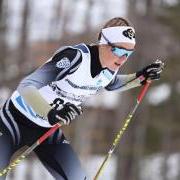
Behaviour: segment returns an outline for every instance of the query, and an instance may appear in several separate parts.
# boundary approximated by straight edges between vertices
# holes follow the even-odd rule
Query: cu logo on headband
[[[126,29],[128,30],[123,31],[123,35],[128,38],[131,39],[135,38],[135,34],[132,29],[128,28],[130,29]]]

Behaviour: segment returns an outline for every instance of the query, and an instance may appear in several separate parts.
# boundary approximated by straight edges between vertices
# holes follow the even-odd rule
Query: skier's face
[[[110,69],[111,70],[115,71],[121,67],[127,60],[129,56],[133,53],[135,46],[134,44],[130,43],[119,43],[115,44],[113,45],[115,46],[105,45],[100,48],[100,58],[102,67],[106,67]]]

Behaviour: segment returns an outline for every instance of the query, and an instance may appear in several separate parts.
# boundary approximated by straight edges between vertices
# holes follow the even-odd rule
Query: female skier
[[[98,39],[98,43],[94,45],[80,44],[73,46],[65,46],[56,51],[52,58],[32,73],[24,78],[19,84],[17,88],[6,102],[0,112],[0,169],[7,167],[14,152],[26,145],[30,146],[42,135],[50,128],[58,122],[68,125],[78,116],[82,113],[81,104],[89,97],[96,94],[103,89],[110,91],[116,90],[123,91],[145,84],[147,79],[154,80],[158,80],[164,65],[161,61],[157,61],[147,66],[136,73],[125,75],[117,75],[118,71],[134,51],[135,45],[135,31],[131,24],[124,18],[117,17],[109,20],[101,30]],[[37,147],[34,151],[43,164],[56,180],[83,180],[87,179],[86,175],[82,168],[78,159],[71,146],[65,139],[65,137],[61,129],[59,129],[43,143]],[[5,180],[6,176],[1,176],[0,180]]]

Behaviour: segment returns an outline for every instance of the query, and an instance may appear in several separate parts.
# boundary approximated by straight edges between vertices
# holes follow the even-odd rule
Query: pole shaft
[[[40,144],[44,141],[51,135],[59,128],[62,126],[60,125],[62,124],[58,123],[56,124],[50,129],[42,136],[38,139],[38,143]]]
[[[103,162],[97,172],[94,178],[94,180],[98,180],[99,176],[101,175],[104,168],[111,156],[115,149],[119,143],[122,137],[122,136],[126,130],[131,120],[139,105],[147,91],[151,83],[151,81],[147,81],[147,82],[142,89],[139,94],[137,98],[137,101],[134,107],[131,112],[130,112],[125,120],[125,122],[122,128],[120,129],[113,142],[113,144],[110,149],[110,150],[106,156]]]
[[[137,99],[138,102],[140,103],[141,102],[149,87],[151,83],[151,81],[147,81],[140,93]]]

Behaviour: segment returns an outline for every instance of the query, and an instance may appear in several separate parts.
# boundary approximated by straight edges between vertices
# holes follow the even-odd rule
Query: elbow
[[[25,93],[26,95],[26,92],[28,92],[33,89],[38,89],[34,86],[29,84],[24,83],[20,83],[18,87],[17,86],[17,90],[22,97]]]

